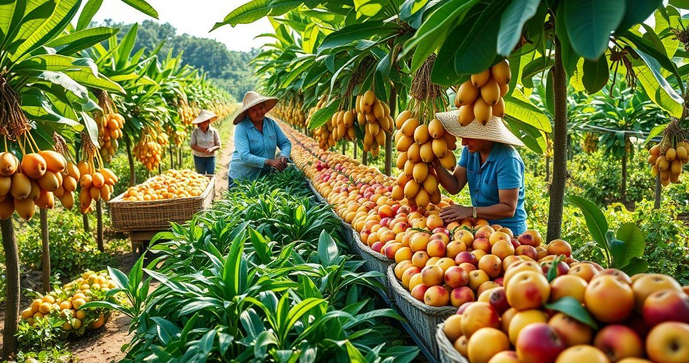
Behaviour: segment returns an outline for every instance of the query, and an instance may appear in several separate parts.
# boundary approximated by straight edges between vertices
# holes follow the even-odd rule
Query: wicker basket
[[[443,331],[444,323],[440,323],[437,328],[435,337],[440,351],[440,361],[443,363],[469,363],[469,361],[464,357],[456,350]]]
[[[385,287],[386,296],[390,297],[390,287],[388,279],[386,276],[389,266],[395,263],[395,261],[388,258],[380,253],[374,251],[360,239],[359,234],[353,230],[353,241],[352,246],[354,250],[365,262],[364,267],[369,271],[377,271],[384,275],[379,280]]]
[[[215,177],[212,175],[208,175],[209,182],[202,195],[195,197],[171,199],[154,201],[127,201],[123,200],[124,193],[120,195],[108,202],[110,212],[112,228],[117,231],[127,232],[134,231],[157,231],[170,229],[170,222],[183,223],[191,219],[194,214],[209,207],[213,199],[215,188]]]
[[[425,344],[431,354],[438,360],[440,356],[440,352],[438,344],[435,338],[436,330],[438,325],[444,322],[446,318],[456,313],[457,309],[454,307],[431,307],[417,300],[400,284],[395,275],[394,270],[395,264],[388,266],[387,276],[393,300],[399,309],[409,321],[410,325]]]

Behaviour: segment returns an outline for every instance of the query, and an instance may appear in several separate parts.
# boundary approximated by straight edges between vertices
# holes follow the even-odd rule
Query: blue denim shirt
[[[458,165],[467,169],[467,177],[470,194],[473,206],[478,207],[490,206],[500,203],[499,190],[519,189],[518,200],[515,214],[509,218],[497,220],[487,220],[492,224],[497,224],[511,229],[515,236],[522,233],[526,230],[526,212],[524,206],[524,195],[525,191],[524,178],[525,166],[519,154],[512,146],[495,142],[485,163],[481,166],[480,153],[469,153],[466,146],[462,151]]]
[[[265,164],[266,160],[275,159],[276,147],[280,148],[280,155],[289,158],[291,151],[291,143],[274,120],[267,117],[264,118],[263,130],[260,133],[247,116],[245,119],[235,126],[234,133],[234,145],[235,149],[233,153],[228,174],[230,178],[238,180],[254,179],[263,174],[268,172],[270,167]]]

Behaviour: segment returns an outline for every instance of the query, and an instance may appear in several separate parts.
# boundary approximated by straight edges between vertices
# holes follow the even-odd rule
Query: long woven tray
[[[213,199],[215,187],[215,176],[208,175],[209,182],[202,195],[195,197],[171,199],[154,201],[127,201],[123,200],[124,193],[119,195],[115,198],[108,202],[111,219],[111,225],[114,230],[126,232],[133,231],[148,231],[165,230],[170,229],[170,222],[183,223],[191,219],[194,214],[210,207]]]

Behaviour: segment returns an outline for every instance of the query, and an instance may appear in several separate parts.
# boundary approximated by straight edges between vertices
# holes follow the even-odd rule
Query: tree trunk
[[[662,187],[660,179],[660,175],[659,173],[656,177],[655,194],[654,210],[655,209],[660,209],[662,194],[661,196],[662,188]]]
[[[85,213],[83,214],[82,215],[83,223],[84,227],[84,231],[88,233],[89,231],[90,233],[90,229],[88,215],[89,214]]]
[[[625,151],[623,155],[622,164],[622,175],[621,196],[622,202],[623,204],[627,202],[627,194],[626,196],[627,188],[627,173],[628,155],[626,150],[627,148],[628,140],[625,136]]]
[[[6,289],[6,302],[3,341],[3,360],[9,360],[11,355],[17,354],[17,340],[16,336],[18,323],[20,295],[20,279],[18,249],[13,228],[11,216],[10,218],[0,221],[0,225],[2,236],[2,241],[5,255],[6,273],[7,282]]]
[[[183,164],[182,165],[183,155],[183,151],[181,147],[178,152],[177,163],[180,167],[180,169]]]
[[[555,49],[555,63],[553,67],[554,112],[555,116],[554,123],[554,131],[553,146],[554,150],[553,163],[553,171],[552,182],[550,186],[549,219],[548,218],[547,242],[560,238],[562,226],[562,217],[566,179],[567,153],[567,105],[566,101],[567,91],[567,84],[561,56],[561,46],[559,40],[556,38]]]
[[[130,174],[129,187],[136,185],[136,178],[134,160],[131,149],[131,141],[129,137],[125,137],[125,141],[126,145],[128,160],[130,170]]]
[[[385,174],[389,177],[392,173],[392,157],[393,153],[392,146],[392,132],[386,133],[385,156]],[[389,100],[390,114],[394,121],[394,115],[396,111],[397,93],[396,89],[394,85],[392,85]],[[394,124],[393,127],[394,130]]]
[[[363,165],[368,165],[368,153],[364,151],[362,151],[362,161]]]
[[[342,154],[345,155],[346,155],[346,141],[344,141],[342,145]]]
[[[358,146],[357,141],[355,138],[353,145],[353,159],[357,160],[357,152]]]
[[[158,165],[158,175],[162,174],[162,162],[159,162]]]
[[[49,238],[47,218],[47,209],[40,208],[40,221],[42,244],[42,266],[43,278],[42,283],[43,293],[47,293],[50,292],[51,262],[50,255]]]
[[[550,179],[550,158],[551,157],[547,156],[545,158],[545,180],[547,183]]]
[[[170,169],[174,169],[175,168],[174,163],[174,155],[172,145],[172,143],[169,144],[170,163]]]
[[[102,218],[103,216],[102,201],[100,198],[96,203],[97,225],[97,233],[96,237],[97,241],[97,244],[99,251],[104,252],[103,233],[103,222]]]

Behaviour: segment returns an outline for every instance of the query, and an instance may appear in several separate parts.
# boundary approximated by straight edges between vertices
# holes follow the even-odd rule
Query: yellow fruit
[[[74,164],[70,162],[68,162],[66,168],[68,175],[77,180],[80,178],[80,171],[78,167]]]
[[[491,68],[491,74],[494,79],[501,85],[505,85],[509,84],[511,77],[511,71],[508,63],[505,59],[492,67]]]
[[[82,160],[77,164],[77,167],[79,171],[80,175],[92,174],[91,173],[91,168],[89,164],[86,161]]]
[[[456,95],[455,100],[455,106],[459,107],[460,106],[468,105],[474,102],[479,95],[479,88],[473,85],[471,81],[465,81],[459,88]]]
[[[417,144],[423,144],[427,142],[430,136],[428,130],[428,126],[424,124],[420,125],[415,129],[414,134],[414,139]]]
[[[482,87],[489,79],[491,75],[490,69],[488,69],[480,73],[471,75],[471,83],[476,87]]]
[[[22,173],[14,173],[12,176],[12,183],[10,191],[13,197],[17,199],[23,199],[27,198],[30,194],[32,188],[30,179],[26,175]]]
[[[0,203],[0,219],[4,220],[10,218],[14,212],[14,198],[10,195],[8,195],[4,197],[4,198]]]
[[[25,320],[30,318],[33,317],[34,311],[33,313],[32,308],[27,308],[21,312],[21,315],[22,319],[26,319]]]
[[[681,160],[686,160],[688,156],[688,154],[687,149],[681,146],[678,146],[676,150],[676,157]]]
[[[53,306],[52,304],[48,302],[43,302],[39,307],[39,312],[44,315],[48,314],[53,310]]]
[[[60,199],[61,202],[64,208],[68,209],[68,210],[73,208],[74,204],[74,196],[72,192],[66,192]]]
[[[445,168],[450,170],[452,172],[454,171],[456,164],[456,158],[454,154],[452,153],[447,153],[444,158],[440,158],[441,165]]]
[[[408,159],[409,160],[413,163],[417,163],[417,162],[421,161],[421,146],[416,143],[412,143],[414,144],[410,145],[407,151],[407,155]]]
[[[423,207],[427,206],[430,202],[430,196],[427,191],[423,189],[419,190],[419,191],[415,197],[415,202],[419,207]]]
[[[36,200],[35,205],[43,209],[52,209],[54,206],[54,196],[52,192],[47,191],[43,189],[41,189],[41,193],[38,199]]]
[[[417,194],[418,193],[420,188],[419,184],[415,181],[414,180],[410,180],[405,184],[404,189],[404,194],[406,198],[414,198]]]
[[[448,148],[447,147],[447,142],[442,138],[438,139],[434,139],[432,142],[432,149],[434,154],[439,158],[441,158],[445,156],[447,152]]]
[[[0,176],[0,195],[5,195],[9,193],[11,189],[12,183],[12,177]]]
[[[487,104],[492,105],[496,104],[500,98],[500,89],[498,83],[494,79],[490,79],[480,88],[481,92],[481,97]]]
[[[45,174],[47,169],[47,165],[46,161],[40,154],[36,153],[25,154],[22,160],[21,164],[22,172],[32,179],[38,179]]]
[[[509,91],[510,88],[508,83],[504,85],[499,85],[500,89],[500,95],[501,97],[505,97]]]
[[[19,165],[19,161],[15,155],[9,152],[4,152],[0,154],[0,175],[5,176],[10,176],[15,173]]]
[[[395,125],[397,129],[401,129],[402,125],[410,118],[411,118],[412,114],[410,111],[406,110],[399,114],[395,120]]]
[[[92,175],[92,185],[97,188],[101,188],[104,185],[105,181],[104,177],[101,173],[97,172],[93,174]]]
[[[416,128],[420,125],[418,119],[414,118],[411,118],[404,122],[404,123],[400,129],[404,135],[413,139]]]
[[[50,150],[44,150],[39,152],[39,155],[45,160],[48,170],[56,173],[61,172],[65,169],[66,165],[66,161],[63,155],[54,151]]]
[[[428,163],[432,162],[436,157],[436,156],[433,149],[433,143],[438,140],[433,140],[433,142],[429,141],[422,145],[421,144],[420,151],[420,157],[423,162]],[[441,139],[439,140],[444,140],[445,139]]]
[[[671,162],[675,160],[677,155],[676,151],[674,148],[670,148],[666,151],[665,156],[665,158],[669,161]]]
[[[459,111],[458,120],[462,127],[463,126],[467,126],[472,122],[475,120],[474,107],[474,103],[459,107]]]
[[[503,117],[504,117],[505,112],[505,108],[504,99],[500,98],[498,102],[494,105],[492,107],[492,112],[493,116],[502,118]]]
[[[437,139],[443,137],[445,131],[443,126],[441,122],[437,119],[434,118],[434,119],[429,122],[428,127],[428,131],[431,137],[435,139]]]
[[[35,212],[36,206],[34,200],[30,198],[26,198],[21,200],[19,199],[14,199],[14,208],[19,216],[26,220],[30,220]]]
[[[375,101],[376,100],[374,91],[369,90],[364,93],[362,100],[364,106],[372,106]]]
[[[42,177],[38,179],[38,183],[41,188],[51,192],[55,191],[61,184],[58,179],[57,175],[48,169]]]
[[[65,177],[64,178],[63,183],[62,185],[65,191],[70,192],[71,192],[75,191],[77,187],[77,183],[76,179],[71,176],[67,176]]]
[[[480,122],[484,125],[492,118],[492,110],[491,106],[486,103],[482,98],[478,98],[474,104],[474,113],[476,120]]]
[[[428,174],[426,178],[423,183],[423,189],[427,191],[430,195],[433,195],[438,192],[438,185],[437,178],[432,174]]]
[[[413,176],[414,180],[418,183],[423,183],[423,182],[426,178],[428,174],[429,170],[428,164],[422,162],[420,163],[416,163],[413,168]]]

